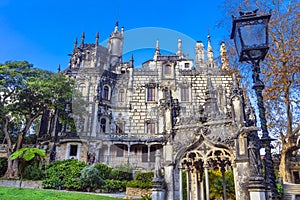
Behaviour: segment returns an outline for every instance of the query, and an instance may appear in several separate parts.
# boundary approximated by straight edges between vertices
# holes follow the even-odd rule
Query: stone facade
[[[134,68],[134,61],[133,57],[127,62],[122,62],[122,50],[124,39],[124,29],[119,30],[118,23],[115,28],[109,39],[107,48],[98,44],[99,34],[96,35],[96,42],[92,44],[85,44],[83,34],[79,46],[76,39],[68,68],[61,72],[75,79],[77,87],[86,103],[83,111],[78,112],[80,106],[73,99],[73,107],[69,108],[73,113],[76,126],[76,131],[58,121],[57,112],[51,112],[45,113],[40,132],[41,143],[48,146],[52,160],[73,158],[90,163],[105,162],[112,166],[122,163],[128,163],[138,170],[153,170],[155,166],[155,153],[158,149],[161,153],[161,161],[164,172],[166,199],[172,200],[182,199],[182,171],[187,172],[189,199],[204,199],[208,194],[208,180],[203,180],[204,174],[208,175],[208,170],[217,169],[223,172],[230,167],[234,172],[237,199],[246,200],[250,198],[249,191],[257,186],[250,187],[249,176],[256,180],[261,177],[259,157],[255,157],[260,147],[248,149],[250,141],[259,143],[257,139],[257,131],[254,114],[250,102],[246,100],[235,76],[229,75],[230,70],[224,42],[221,47],[221,62],[219,67],[213,56],[213,52],[209,37],[206,51],[202,42],[195,43],[196,58],[194,61],[182,52],[182,41],[178,39],[178,51],[170,55],[162,55],[157,41],[153,59],[144,62],[141,68]],[[261,186],[260,182],[255,184]]]

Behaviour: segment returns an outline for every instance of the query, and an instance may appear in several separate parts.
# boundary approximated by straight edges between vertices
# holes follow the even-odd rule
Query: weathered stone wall
[[[126,187],[126,199],[135,199],[139,198],[143,195],[149,194],[151,197],[152,193],[152,189],[142,189],[138,188]]]
[[[38,189],[42,189],[42,181],[22,181],[21,186],[21,188],[29,188]],[[18,180],[0,180],[0,186],[7,187],[20,187],[20,181]]]

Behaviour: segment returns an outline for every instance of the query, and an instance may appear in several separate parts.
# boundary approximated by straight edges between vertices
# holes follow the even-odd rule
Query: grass
[[[4,187],[0,187],[0,199],[3,200],[14,200],[12,199],[18,200],[16,199],[25,200],[87,200],[85,199],[92,200],[117,200],[118,198],[107,197],[98,195],[89,194],[85,194],[73,192],[68,192],[49,190],[45,190],[16,188]]]

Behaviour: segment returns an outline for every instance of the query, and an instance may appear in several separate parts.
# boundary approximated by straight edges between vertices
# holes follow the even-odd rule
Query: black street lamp
[[[273,166],[273,162],[271,152],[271,144],[270,144],[273,139],[270,138],[267,127],[267,123],[265,115],[265,111],[262,92],[264,88],[264,83],[259,79],[260,71],[259,62],[264,59],[266,55],[269,48],[268,45],[268,23],[270,19],[271,15],[270,14],[266,15],[257,16],[257,10],[249,12],[240,12],[240,18],[233,18],[233,24],[231,36],[231,39],[234,39],[235,44],[239,59],[240,62],[246,61],[247,62],[251,62],[253,74],[252,75],[254,85],[253,85],[257,98],[257,104],[259,111],[259,116],[261,124],[262,136],[261,140],[265,149],[265,171],[266,183],[270,189],[272,193],[272,198],[274,199],[278,198],[278,194],[276,186],[276,179]]]

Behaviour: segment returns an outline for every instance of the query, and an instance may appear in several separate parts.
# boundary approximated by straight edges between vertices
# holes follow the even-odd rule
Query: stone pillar
[[[150,163],[151,149],[151,145],[148,145],[147,158],[147,163],[148,167],[147,165],[148,170],[150,170]]]
[[[191,176],[192,182],[191,180],[192,184],[192,187],[191,185],[192,191],[192,196],[191,194],[192,198],[190,198],[194,200],[198,200],[199,196],[198,198],[198,180],[197,173],[195,170],[194,172],[192,172]]]
[[[205,195],[204,191],[205,193],[204,188],[204,181],[202,178],[202,181],[200,183],[200,199],[202,200],[203,199],[204,200],[205,199]],[[202,177],[203,179],[203,175],[201,175]]]
[[[108,148],[107,161],[106,160],[107,164],[110,164],[110,156],[111,144],[108,144]]]
[[[187,200],[190,200],[190,176],[189,169],[187,169],[186,173],[187,187]]]
[[[179,170],[179,197],[180,199],[178,200],[183,200],[183,188],[182,185],[183,187],[182,182],[182,169],[180,165]]]
[[[167,191],[166,196],[166,200],[174,200],[174,179],[173,175],[174,177],[173,170],[174,172],[173,166],[174,165],[170,163],[170,164],[164,167],[164,169],[165,175],[164,173],[166,186]]]
[[[92,135],[91,135],[92,137],[96,137],[97,122],[98,118],[98,100],[95,101],[94,112],[93,120],[92,131]]]
[[[128,152],[127,157],[128,155],[127,162],[129,165],[130,163],[130,150],[131,146],[132,145],[128,144]]]
[[[247,186],[248,186],[249,170],[249,165],[247,161],[245,160],[246,161],[240,160],[242,161],[235,161],[235,163],[233,165],[234,178],[235,182],[235,186],[236,200],[249,200],[249,194]]]
[[[204,166],[205,176],[206,190],[206,199],[209,200],[210,200],[209,193],[209,179],[208,168],[208,164],[205,164]]]

